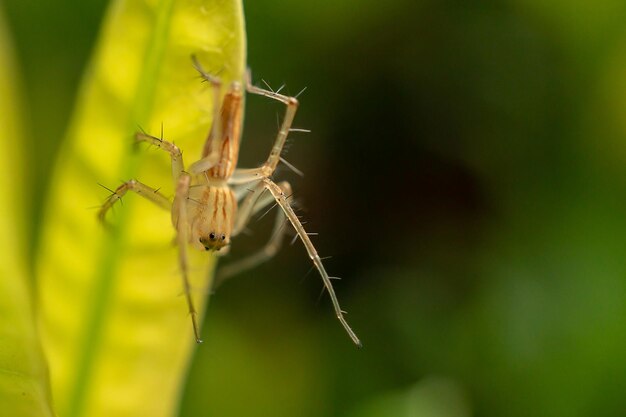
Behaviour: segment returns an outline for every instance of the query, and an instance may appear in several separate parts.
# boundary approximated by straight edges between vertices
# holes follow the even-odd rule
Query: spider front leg
[[[177,183],[176,192],[172,209],[172,219],[176,229],[176,240],[179,252],[179,265],[183,283],[183,287],[188,307],[189,313],[191,317],[194,334],[197,343],[202,343],[195,306],[192,296],[189,278],[189,271],[187,251],[189,240],[190,229],[187,207],[187,203],[189,196],[189,192],[191,181],[191,176],[186,173],[182,173]]]
[[[121,200],[124,195],[129,191],[132,191],[152,202],[158,206],[168,211],[171,211],[171,204],[168,198],[154,189],[134,179],[131,179],[118,187],[105,202],[102,206],[98,214],[98,217],[101,222],[104,222],[108,211],[113,207],[116,202]]]
[[[324,267],[321,259],[298,217],[295,213],[288,200],[289,196],[275,183],[269,178],[264,178],[262,182],[264,186],[271,194],[283,212],[294,228],[298,236],[303,243],[311,260],[321,276],[325,287],[330,296],[336,316],[352,340],[358,347],[362,346],[361,342],[355,333],[348,324],[344,316],[344,312],[341,308],[333,287],[331,282],[331,278],[326,271]]]

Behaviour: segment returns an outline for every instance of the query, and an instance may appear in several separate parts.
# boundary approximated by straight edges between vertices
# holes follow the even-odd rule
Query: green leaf
[[[0,13],[0,98],[0,126],[2,130],[0,160],[0,379],[0,403],[3,415],[9,415],[13,417],[25,417],[52,416],[47,371],[35,329],[30,290],[27,285],[27,276],[25,264],[24,229],[24,203],[23,199],[25,183],[23,175],[22,153],[23,133],[20,114],[20,101],[16,87],[17,79],[13,57],[3,17]]]
[[[175,142],[183,151],[187,166],[199,157],[212,119],[211,92],[199,79],[190,61],[194,53],[206,69],[219,74],[225,85],[243,78],[245,51],[242,5],[239,0],[118,0],[111,4],[94,56],[84,80],[67,137],[63,145],[52,180],[38,261],[41,328],[45,351],[49,359],[55,406],[61,417],[98,416],[171,416],[176,411],[186,371],[195,345],[177,264],[177,250],[173,244],[175,233],[168,213],[135,195],[128,194],[109,217],[114,226],[108,231],[96,221],[96,211],[88,208],[102,204],[108,194],[98,183],[114,189],[122,181],[135,178],[173,197],[173,191],[169,155],[158,149],[143,147],[133,148],[133,135],[140,127],[158,136],[163,125],[165,139]],[[210,255],[189,249],[193,297],[199,310],[203,311],[213,263]]]
[[[348,417],[370,417],[385,416],[408,417],[468,417],[472,414],[468,396],[464,388],[456,381],[447,377],[431,375],[410,387],[376,396],[370,398],[350,413]]]

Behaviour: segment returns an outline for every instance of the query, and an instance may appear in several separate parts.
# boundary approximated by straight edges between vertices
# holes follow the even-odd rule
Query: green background
[[[269,263],[225,285],[212,297],[204,328],[205,343],[199,349],[183,399],[183,416],[626,416],[626,168],[626,2],[615,0],[584,1],[542,0],[479,1],[361,0],[301,2],[281,0],[246,0],[249,64],[255,77],[294,94],[307,86],[295,124],[313,133],[292,135],[287,159],[307,174],[301,179],[286,170],[278,175],[292,181],[314,240],[331,273],[345,278],[335,285],[350,322],[366,345],[356,350],[334,318],[327,298],[317,301],[321,285],[299,243],[287,247]],[[27,105],[28,155],[24,192],[33,203],[30,251],[35,252],[42,204],[50,171],[106,4],[104,0],[69,1],[4,0],[5,16],[13,33]],[[248,98],[241,165],[253,166],[265,159],[276,131],[276,115],[282,108],[261,98]],[[237,240],[232,257],[248,253],[268,239],[272,215],[252,225],[253,234]]]

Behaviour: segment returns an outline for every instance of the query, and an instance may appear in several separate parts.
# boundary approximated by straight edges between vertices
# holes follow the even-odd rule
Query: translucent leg
[[[251,84],[251,76],[249,72],[247,74],[246,89],[249,93],[264,96],[281,102],[286,105],[285,114],[279,131],[269,156],[264,166],[269,169],[270,172],[263,176],[270,176],[276,168],[279,162],[281,153],[292,125],[299,103],[295,97],[286,96],[278,93],[257,87]]]
[[[171,209],[171,203],[168,198],[163,195],[156,190],[136,180],[132,179],[119,186],[111,195],[102,206],[98,214],[100,221],[104,222],[108,211],[112,208],[117,201],[121,200],[124,195],[129,191],[132,191],[154,203],[165,210],[170,211]]]
[[[264,178],[263,181],[265,187],[272,195],[296,231],[297,234],[302,241],[313,264],[320,274],[322,278],[324,285],[330,296],[336,316],[352,340],[358,347],[362,346],[360,341],[345,319],[338,300],[333,288],[330,278],[323,265],[322,261],[299,219],[288,201],[288,197],[281,188],[269,178]]]
[[[264,184],[259,181],[253,187],[249,189],[248,193],[240,204],[238,209],[237,216],[234,223],[232,234],[233,237],[238,235],[245,227],[248,223],[250,218],[254,213],[254,208],[262,205],[258,202],[265,190]]]
[[[213,120],[210,135],[212,137],[217,137],[221,131],[219,112],[220,104],[220,96],[221,88],[222,84],[220,79],[208,73],[203,69],[196,56],[192,54],[192,60],[195,68],[198,72],[204,81],[210,83],[213,90]]]
[[[136,142],[147,142],[169,153],[171,157],[172,174],[175,185],[184,169],[184,165],[182,155],[182,153],[178,147],[172,143],[148,134],[144,132],[136,132],[135,136]]]
[[[191,292],[191,286],[189,280],[188,272],[189,268],[188,263],[187,249],[189,241],[189,221],[187,211],[187,202],[189,195],[189,189],[191,181],[191,176],[183,172],[178,180],[172,212],[177,233],[176,239],[179,252],[179,265],[183,283],[184,291],[188,307],[189,313],[191,317],[194,334],[197,343],[202,343],[198,322],[197,315]]]
[[[250,169],[237,169],[229,180],[229,184],[243,184],[271,176],[275,170],[280,160],[281,154],[292,125],[299,103],[295,97],[286,96],[278,93],[260,88],[252,85],[250,81],[250,74],[248,73],[247,85],[246,88],[249,93],[264,96],[284,103],[286,106],[285,114],[280,128],[267,160],[261,167]]]

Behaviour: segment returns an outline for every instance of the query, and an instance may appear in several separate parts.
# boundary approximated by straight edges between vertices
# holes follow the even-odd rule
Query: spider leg
[[[195,68],[199,73],[203,80],[210,83],[213,90],[213,120],[210,132],[210,137],[217,137],[221,131],[221,121],[219,116],[220,102],[220,96],[222,83],[218,76],[214,76],[205,71],[199,62],[196,56],[192,54],[192,60]]]
[[[283,95],[276,92],[253,86],[250,81],[250,73],[248,72],[246,90],[250,93],[264,96],[281,102],[286,105],[285,115],[269,156],[265,163],[260,168],[246,169],[237,169],[227,182],[231,185],[244,184],[259,181],[265,189],[269,191],[281,210],[292,225],[304,245],[311,260],[321,276],[325,287],[330,296],[336,316],[352,340],[357,346],[362,347],[362,343],[346,321],[333,287],[329,276],[324,267],[321,259],[299,219],[288,201],[288,196],[280,186],[273,182],[270,178],[280,161],[281,153],[289,133],[299,104],[297,98]]]
[[[297,234],[303,243],[311,260],[321,276],[325,287],[330,296],[336,316],[354,343],[360,348],[362,345],[358,337],[345,320],[344,313],[341,308],[333,287],[330,278],[323,265],[322,261],[302,224],[288,201],[288,197],[280,186],[275,183],[269,178],[264,178],[262,182],[265,188],[269,191],[288,219],[294,228]]]
[[[278,210],[270,240],[266,244],[261,250],[247,257],[221,267],[218,271],[215,282],[214,289],[226,280],[271,259],[281,248],[284,236],[284,229],[286,218],[283,210]],[[246,197],[236,220],[235,231],[240,232],[249,221],[252,216],[272,203],[276,204],[274,197],[271,193],[263,194],[265,190],[265,184],[260,181],[255,188],[255,192]],[[281,182],[278,185],[285,195],[290,196],[292,192],[291,187],[287,182]]]
[[[184,291],[188,307],[189,313],[191,317],[194,334],[197,343],[201,343],[197,314],[192,296],[189,278],[189,269],[187,251],[189,240],[190,227],[187,209],[187,201],[189,197],[189,191],[191,180],[191,176],[186,173],[182,173],[177,183],[176,192],[172,210],[173,218],[177,233],[176,238],[179,254],[179,265],[182,278]]]
[[[264,184],[259,180],[253,187],[248,189],[249,193],[244,197],[242,202],[240,203],[233,227],[232,236],[237,236],[245,228],[253,214],[256,212],[254,208],[261,206],[261,207],[266,205],[270,202],[261,202],[261,200],[267,200],[267,196],[263,196],[265,189]]]
[[[184,165],[181,150],[176,145],[161,138],[150,135],[142,131],[143,132],[136,132],[135,139],[138,142],[147,142],[169,153],[171,157],[171,165],[174,182],[176,184],[181,174],[184,170]]]
[[[229,180],[229,184],[241,184],[261,179],[272,175],[280,161],[281,154],[292,125],[296,113],[299,105],[298,100],[294,97],[287,96],[268,90],[263,89],[252,85],[250,81],[250,74],[248,73],[246,89],[249,93],[264,96],[281,102],[286,105],[285,115],[269,156],[265,163],[260,168],[246,169],[237,169]]]
[[[129,191],[134,192],[140,196],[152,202],[158,206],[166,210],[171,210],[171,203],[169,199],[155,189],[152,188],[134,179],[132,179],[120,185],[109,197],[102,206],[98,214],[98,217],[100,221],[104,222],[108,211],[113,207],[116,202],[121,200],[124,195]]]
[[[286,105],[285,114],[279,131],[269,156],[263,167],[270,171],[264,176],[269,177],[273,173],[280,160],[280,156],[290,130],[299,104],[297,98],[283,95],[273,91],[262,89],[251,84],[251,72],[247,71],[246,89],[249,93],[264,96],[281,102]]]

